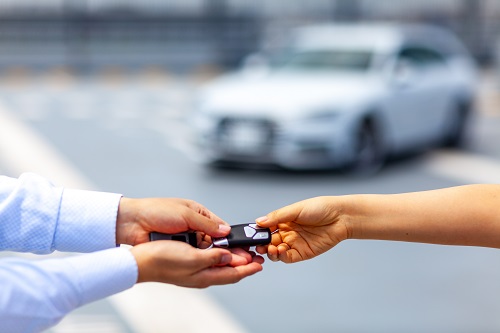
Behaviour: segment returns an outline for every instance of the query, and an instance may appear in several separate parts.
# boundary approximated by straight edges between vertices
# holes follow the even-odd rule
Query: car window
[[[438,52],[428,48],[420,47],[408,47],[401,50],[399,54],[399,60],[409,63],[417,67],[424,67],[438,65],[445,65],[445,58]]]
[[[271,65],[276,69],[289,69],[312,70],[339,70],[362,71],[367,70],[371,64],[372,53],[368,51],[348,50],[309,50],[307,51],[290,51],[285,53],[274,59]]]

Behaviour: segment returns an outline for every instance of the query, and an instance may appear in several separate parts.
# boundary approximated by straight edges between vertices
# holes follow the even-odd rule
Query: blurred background
[[[262,1],[230,0],[138,1],[116,0],[5,0],[0,2],[0,172],[17,178],[21,172],[34,171],[60,185],[116,192],[132,197],[186,197],[202,203],[231,224],[245,223],[280,207],[312,196],[360,193],[393,193],[426,190],[472,183],[500,183],[500,0],[448,0],[434,1],[366,0]],[[465,45],[476,65],[477,77],[467,138],[459,147],[446,148],[436,144],[390,160],[378,172],[360,177],[337,170],[295,171],[279,168],[258,168],[241,163],[237,168],[208,166],[196,144],[197,134],[192,125],[199,92],[219,76],[236,71],[249,54],[283,46],[293,28],[320,23],[350,23],[364,25],[380,21],[398,23],[429,23],[453,32]],[[138,286],[117,296],[85,306],[72,314],[49,332],[287,332],[498,332],[500,328],[500,252],[490,249],[349,240],[315,260],[294,265],[266,262],[264,271],[235,285],[196,291],[158,285]]]

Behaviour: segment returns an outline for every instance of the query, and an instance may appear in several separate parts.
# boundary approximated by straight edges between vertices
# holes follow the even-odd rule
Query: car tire
[[[443,146],[445,147],[454,148],[462,146],[464,143],[466,128],[468,117],[470,113],[471,108],[471,104],[466,102],[461,102],[456,104],[449,117],[447,123],[447,129],[444,131],[445,135],[443,139]]]
[[[348,173],[352,175],[371,175],[377,173],[383,166],[385,162],[385,154],[382,141],[376,127],[373,122],[365,121],[358,127],[354,141],[354,146],[353,159],[348,168]]]

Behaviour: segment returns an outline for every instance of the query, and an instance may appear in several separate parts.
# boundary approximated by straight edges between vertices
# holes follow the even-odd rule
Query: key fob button
[[[249,226],[245,226],[247,227],[244,227],[244,231],[246,236],[250,238],[252,238],[256,232],[257,231]]]
[[[269,237],[269,233],[267,232],[259,232],[252,238],[255,239],[267,239]]]

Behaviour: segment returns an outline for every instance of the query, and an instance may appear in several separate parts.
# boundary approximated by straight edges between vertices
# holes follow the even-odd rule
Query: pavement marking
[[[244,328],[239,324],[218,304],[204,291],[187,289],[174,286],[150,283],[142,284],[107,299],[116,309],[121,316],[129,325],[133,331],[142,333],[173,332],[193,333],[202,332],[237,333],[245,332]],[[0,103],[0,164],[5,172],[15,176],[28,171],[34,172],[50,179],[55,185],[83,189],[95,190],[96,186],[87,179],[66,159],[57,152],[48,141],[15,118],[5,106]],[[102,322],[102,316],[97,317],[91,316],[98,322],[102,323],[112,332],[116,326],[110,326],[109,318]],[[90,321],[89,318],[70,318],[62,325],[72,325],[76,322]],[[81,326],[79,332],[93,333],[97,331],[95,326],[90,325],[87,330]],[[53,332],[63,332],[56,325]]]
[[[17,177],[20,173],[27,172],[33,172],[42,175],[51,180],[55,185],[74,188],[85,189],[97,188],[93,184],[82,176],[70,162],[63,157],[42,137],[38,135],[19,121],[8,111],[4,105],[0,104],[0,157],[2,157],[2,164],[6,172]]]
[[[427,154],[423,161],[423,168],[434,174],[454,181],[458,181],[464,183],[500,183],[500,160],[471,153],[460,151],[454,151],[440,150]]]

